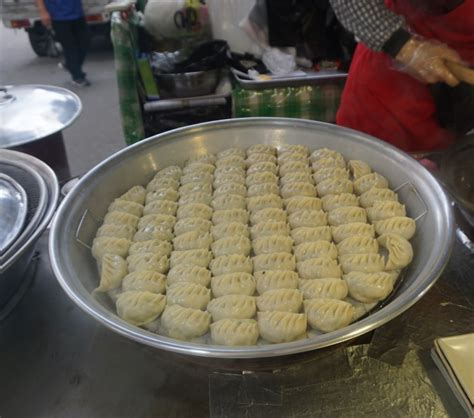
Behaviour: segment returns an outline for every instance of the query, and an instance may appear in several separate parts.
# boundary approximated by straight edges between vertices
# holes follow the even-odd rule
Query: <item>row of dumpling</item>
[[[214,258],[211,264],[212,277],[211,282],[213,297],[207,308],[212,320],[210,331],[211,339],[214,344],[227,345],[255,345],[259,337],[258,325],[254,319],[256,311],[255,299],[253,295],[255,291],[255,281],[253,277],[253,264],[250,258],[251,246],[248,227],[249,215],[247,211],[246,160],[246,155],[244,151],[238,148],[230,148],[218,154],[217,163],[221,164],[223,169],[217,181],[226,192],[221,194],[217,188],[214,193],[214,197],[217,202],[213,218],[212,234],[214,239],[212,250]]]
[[[311,156],[307,147],[297,146],[286,146],[280,156],[280,179],[282,195],[285,199],[285,208],[287,212],[292,235],[295,241],[293,251],[297,262],[298,280],[298,287],[304,299],[303,305],[309,326],[319,331],[328,332],[347,325],[352,319],[352,306],[339,300],[345,298],[347,294],[344,282],[341,278],[341,269],[337,262],[337,248],[331,241],[331,229],[328,223],[328,216],[322,209],[322,200],[317,197],[319,193],[315,183],[310,164],[315,165],[314,152]]]
[[[330,150],[319,150],[319,160],[313,161],[314,177],[321,181],[318,187],[326,181],[325,187],[331,184],[326,180],[321,180],[326,175],[330,175],[332,179],[339,178],[335,188],[323,197],[323,208],[328,211],[328,219],[333,228],[333,238],[337,243],[340,261],[350,296],[359,302],[371,303],[386,298],[393,288],[393,274],[383,270],[391,270],[390,264],[386,264],[384,258],[379,253],[379,244],[384,245],[382,240],[375,240],[374,227],[367,222],[367,217],[372,221],[381,220],[390,215],[393,211],[405,215],[404,206],[399,203],[395,193],[388,188],[388,181],[378,173],[373,173],[369,165],[361,161],[349,161],[347,170],[343,167],[344,162],[341,155]],[[396,199],[389,203],[379,200],[380,195]],[[351,173],[353,182],[348,178]]]
[[[258,294],[256,301],[258,311],[257,317],[260,334],[266,341],[274,343],[286,342],[305,337],[307,325],[306,316],[301,312],[303,299],[301,292],[297,289],[298,281],[295,258],[292,253],[293,241],[290,235],[287,215],[285,211],[282,196],[288,189],[282,190],[279,186],[279,174],[284,159],[280,151],[277,157],[275,148],[261,144],[256,153],[258,162],[249,165],[248,171],[255,180],[249,182],[249,186],[259,191],[257,195],[248,198],[248,209],[250,213],[251,232],[253,252],[254,275]],[[271,157],[266,162],[263,154]]]
[[[167,276],[167,305],[161,318],[161,332],[170,337],[180,339],[190,339],[202,336],[209,331],[210,317],[205,310],[211,298],[211,292],[209,288],[211,277],[209,266],[212,259],[210,248],[212,242],[211,231],[211,223],[213,199],[215,164],[215,155],[206,155],[202,157],[188,160],[183,169],[178,191],[179,197],[179,204],[177,212],[177,221],[174,228],[173,250],[170,259],[170,269]]]

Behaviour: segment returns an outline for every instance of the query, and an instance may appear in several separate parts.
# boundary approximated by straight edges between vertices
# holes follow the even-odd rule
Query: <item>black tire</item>
[[[48,30],[41,24],[35,24],[33,28],[28,31],[28,35],[31,47],[36,54],[40,57],[47,57],[45,56],[55,57],[59,56],[59,52],[56,46],[52,33]]]

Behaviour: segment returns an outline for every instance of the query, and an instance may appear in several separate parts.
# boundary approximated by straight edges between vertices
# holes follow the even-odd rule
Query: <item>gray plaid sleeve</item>
[[[336,15],[343,26],[354,35],[369,48],[376,51],[381,51],[384,45],[398,29],[404,26],[404,22],[403,18],[390,11],[386,6],[383,0],[329,0],[332,6]]]

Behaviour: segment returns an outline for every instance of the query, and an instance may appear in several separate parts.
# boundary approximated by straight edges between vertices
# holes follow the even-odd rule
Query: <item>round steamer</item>
[[[127,337],[151,346],[185,354],[225,358],[254,358],[284,355],[317,349],[342,342],[367,332],[389,321],[407,309],[423,296],[440,275],[447,262],[454,237],[454,223],[449,203],[441,187],[428,171],[410,157],[386,143],[357,132],[328,124],[301,120],[274,118],[250,118],[207,123],[179,129],[150,138],[117,153],[90,171],[64,200],[55,218],[50,235],[50,250],[53,269],[64,290],[85,312],[115,331]],[[149,182],[157,169],[174,164],[182,165],[187,159],[206,152],[216,153],[231,147],[247,148],[260,142],[278,147],[287,144],[301,144],[313,149],[325,147],[341,152],[347,160],[364,160],[376,171],[389,180],[391,189],[397,189],[410,217],[415,218],[421,216],[412,242],[415,258],[407,269],[404,280],[387,305],[366,317],[340,330],[294,342],[260,346],[232,347],[198,344],[171,339],[128,324],[117,316],[112,302],[106,294],[95,298],[91,293],[98,283],[96,263],[85,244],[90,245],[109,203],[132,186]]]

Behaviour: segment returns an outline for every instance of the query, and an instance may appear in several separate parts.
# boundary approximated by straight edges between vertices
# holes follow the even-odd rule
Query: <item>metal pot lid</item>
[[[25,223],[27,212],[27,196],[25,190],[12,178],[4,174],[0,173],[0,254],[7,250],[18,237],[23,229]]]
[[[60,87],[43,85],[21,85],[0,87],[0,148],[10,148],[49,136],[62,130],[73,122],[81,112],[82,106],[79,96],[68,90]]]

